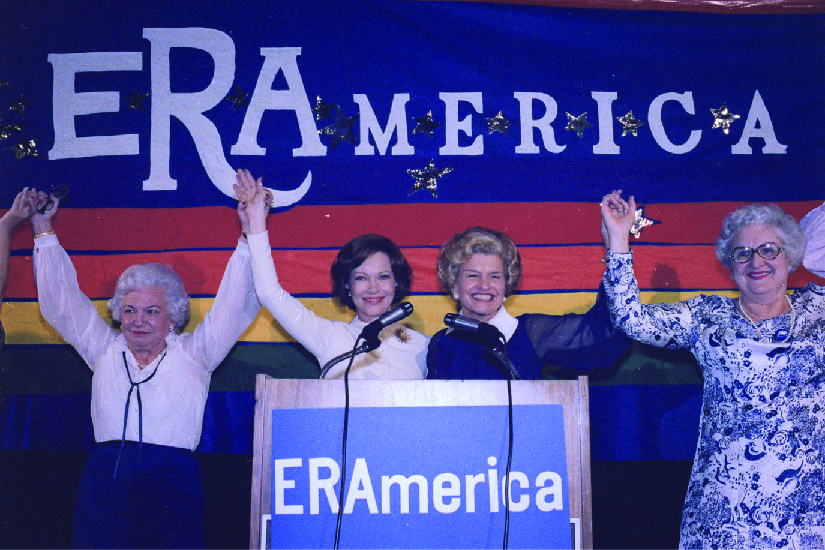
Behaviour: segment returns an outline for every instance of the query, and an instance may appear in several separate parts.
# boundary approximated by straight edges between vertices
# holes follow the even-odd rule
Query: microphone
[[[444,321],[445,325],[454,329],[477,333],[489,340],[489,351],[499,360],[506,370],[505,374],[509,375],[509,380],[518,380],[521,378],[516,368],[508,358],[506,352],[506,340],[502,333],[493,325],[453,313],[445,314]]]
[[[413,310],[412,304],[408,302],[402,302],[383,314],[375,320],[365,326],[359,337],[366,341],[373,340],[377,340],[378,335],[384,328],[401,320],[412,314]]]
[[[444,318],[444,324],[454,329],[475,332],[483,336],[504,342],[505,339],[501,332],[493,325],[453,313],[447,313]]]

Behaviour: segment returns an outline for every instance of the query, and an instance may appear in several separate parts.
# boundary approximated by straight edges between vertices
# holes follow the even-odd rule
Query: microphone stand
[[[505,474],[504,502],[505,510],[505,522],[503,540],[503,550],[507,550],[509,541],[510,501],[510,475],[512,464],[513,442],[513,407],[512,388],[511,381],[521,379],[514,365],[509,359],[507,352],[507,343],[503,336],[499,334],[500,337],[494,342],[490,338],[490,343],[488,349],[501,363],[505,369],[508,398],[508,453]]]
[[[319,378],[324,379],[332,367],[344,360],[348,359],[352,359],[357,355],[361,353],[366,353],[374,350],[378,348],[380,344],[380,340],[377,338],[366,340],[363,344],[332,359],[325,364],[321,370]]]
[[[333,359],[324,366],[326,370],[322,372],[321,378],[323,378],[330,367],[348,356],[350,360],[344,374],[345,392],[345,396],[344,419],[342,437],[342,459],[338,509],[334,542],[334,549],[338,550],[341,528],[343,511],[344,507],[344,492],[346,479],[347,459],[347,442],[349,407],[349,374],[356,355],[361,352],[368,352],[380,347],[380,341],[377,336],[368,338],[362,346],[358,347],[358,343],[363,335],[359,335],[352,350]]]
[[[509,359],[506,352],[506,343],[502,345],[491,345],[488,349],[502,364],[507,370],[507,374],[509,374],[508,380],[520,380],[521,378],[514,365]]]
[[[507,341],[501,332],[494,326],[458,315],[450,313],[445,316],[444,321],[447,326],[454,329],[473,332],[481,336],[481,345],[491,353],[501,364],[503,368],[507,385],[508,399],[508,454],[505,475],[504,501],[505,507],[505,522],[503,542],[503,549],[507,550],[509,538],[510,500],[510,475],[512,463],[513,441],[513,405],[511,381],[521,379],[516,368],[509,359],[507,352]]]
[[[384,328],[405,318],[413,312],[413,306],[408,302],[402,302],[365,326],[356,340],[353,350],[335,357],[325,364],[321,370],[320,377],[322,380],[327,375],[332,366],[346,359],[351,359],[356,355],[360,353],[373,351],[380,346],[379,334]],[[365,343],[360,347],[357,347],[358,340],[364,340]]]
[[[506,346],[506,342],[501,346],[496,346],[497,349],[491,350],[495,356],[501,359],[504,365],[509,369],[510,376],[506,378],[508,397],[508,454],[507,463],[505,471],[505,489],[504,493],[505,503],[505,523],[503,541],[503,550],[507,550],[509,538],[510,502],[510,475],[512,463],[513,443],[513,402],[511,380],[520,378],[514,366],[507,355]]]
[[[408,302],[403,302],[365,327],[356,339],[352,350],[334,358],[325,365],[321,373],[321,378],[325,377],[331,367],[344,359],[349,357],[349,363],[344,374],[345,396],[344,419],[342,438],[342,460],[339,493],[339,501],[334,542],[334,550],[338,550],[344,505],[344,492],[346,480],[348,420],[349,414],[349,374],[354,362],[355,356],[359,353],[373,351],[381,345],[379,334],[383,328],[408,316],[413,312],[413,306]],[[358,342],[364,339],[364,344],[359,347]]]

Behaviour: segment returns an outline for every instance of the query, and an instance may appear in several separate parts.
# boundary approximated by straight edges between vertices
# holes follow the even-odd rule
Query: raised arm
[[[262,305],[267,308],[276,320],[288,333],[317,357],[320,357],[335,339],[336,328],[334,323],[316,315],[280,286],[272,256],[268,233],[266,229],[266,217],[269,209],[266,191],[260,178],[255,180],[247,170],[238,170],[237,182],[233,188],[241,201],[246,203],[245,210],[249,218],[249,241],[255,290]]]
[[[2,301],[5,294],[5,290],[8,278],[10,247],[11,236],[14,229],[24,220],[28,218],[32,215],[33,211],[28,199],[29,192],[29,188],[24,188],[17,195],[11,207],[0,219],[0,306],[2,306]]]
[[[197,326],[191,335],[184,335],[182,342],[184,349],[209,371],[216,369],[238,340],[256,318],[260,310],[260,303],[256,295],[252,278],[251,259],[246,239],[242,237],[230,258],[214,300],[202,323]]]
[[[59,208],[59,198],[52,197],[54,204],[50,209],[42,213],[36,211],[37,204],[45,201],[46,195],[41,192],[37,196],[29,195],[29,203],[34,212],[30,218],[35,237],[33,256],[33,265],[41,313],[47,322],[71,345],[75,348],[90,366],[95,364],[97,355],[103,352],[118,333],[101,318],[91,300],[82,293],[78,283],[77,274],[69,257],[58,241],[57,237],[52,229],[52,220]]]
[[[543,361],[572,369],[585,369],[604,368],[610,366],[627,350],[630,342],[626,335],[612,325],[604,288],[600,286],[596,303],[585,314],[570,314],[557,316],[547,315],[524,315],[528,334],[538,355]]]
[[[528,315],[523,317],[528,324],[528,334],[539,357],[547,363],[556,364],[572,369],[588,369],[609,367],[627,350],[630,342],[626,335],[612,325],[603,284],[599,286],[596,303],[585,314],[571,314],[558,316],[546,315]],[[601,231],[606,251],[610,250],[611,237],[606,222],[602,220]],[[620,203],[620,191],[616,191],[610,196],[617,209],[628,206]],[[618,227],[615,232],[622,231]],[[617,242],[622,241],[616,236]]]
[[[629,231],[632,226],[635,214],[635,202],[633,196],[626,202],[621,196],[621,191],[616,191],[604,197],[600,205],[603,223],[609,234],[610,243],[604,280],[604,287],[613,324],[633,339],[660,347],[679,348],[689,348],[697,331],[693,313],[695,306],[705,298],[701,297],[674,304],[643,305],[640,300],[639,291],[633,270],[633,260],[629,247]]]
[[[621,197],[622,190],[615,190],[603,198],[600,204],[602,217],[602,232],[605,239],[605,244],[609,251],[620,253],[629,253],[629,240],[630,230],[634,222],[636,205],[633,195],[626,201]]]
[[[822,277],[825,277],[825,203],[823,205],[814,209],[810,212],[801,220],[800,225],[806,238],[806,248],[803,263],[808,270]]]

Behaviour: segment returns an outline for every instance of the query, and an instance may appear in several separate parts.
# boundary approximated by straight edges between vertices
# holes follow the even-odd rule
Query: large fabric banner
[[[593,304],[604,266],[597,203],[605,192],[621,188],[645,207],[634,248],[644,301],[673,301],[704,292],[733,293],[732,279],[714,258],[713,244],[724,214],[751,201],[777,202],[798,219],[824,199],[825,141],[822,122],[825,19],[821,13],[716,13],[572,8],[517,4],[385,0],[255,3],[184,1],[113,2],[81,0],[73,3],[5,2],[0,21],[5,53],[0,58],[0,205],[7,206],[22,186],[70,186],[54,228],[74,261],[82,287],[104,314],[117,277],[130,263],[168,262],[181,274],[193,299],[193,325],[207,312],[240,229],[231,188],[236,168],[248,168],[275,192],[277,207],[268,222],[280,283],[322,316],[348,319],[349,314],[329,299],[329,267],[338,247],[360,233],[381,233],[399,243],[414,269],[412,327],[434,334],[454,305],[436,282],[435,261],[439,246],[454,233],[476,224],[506,231],[520,245],[525,271],[518,294],[506,302],[510,312],[581,313]],[[31,267],[32,232],[26,227],[16,233],[3,321],[7,334],[2,446],[7,449],[44,448],[82,449],[90,445],[87,369],[40,317]],[[690,359],[639,348],[613,372],[594,376],[592,410],[593,450],[595,460],[691,460],[695,445],[700,379]],[[312,360],[264,311],[214,377],[201,451],[250,452],[254,372],[289,378],[318,375]],[[801,267],[789,281],[796,288],[816,278]]]

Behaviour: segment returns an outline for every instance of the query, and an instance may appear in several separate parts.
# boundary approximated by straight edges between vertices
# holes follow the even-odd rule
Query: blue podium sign
[[[507,406],[351,408],[349,415],[346,476],[339,547],[373,549],[476,549],[501,547],[505,528],[504,485],[508,447],[508,413]],[[339,502],[343,409],[274,409],[272,413],[270,548],[285,549],[333,548]],[[513,407],[514,439],[509,496],[509,548],[571,548],[563,411],[561,405],[526,405]]]

